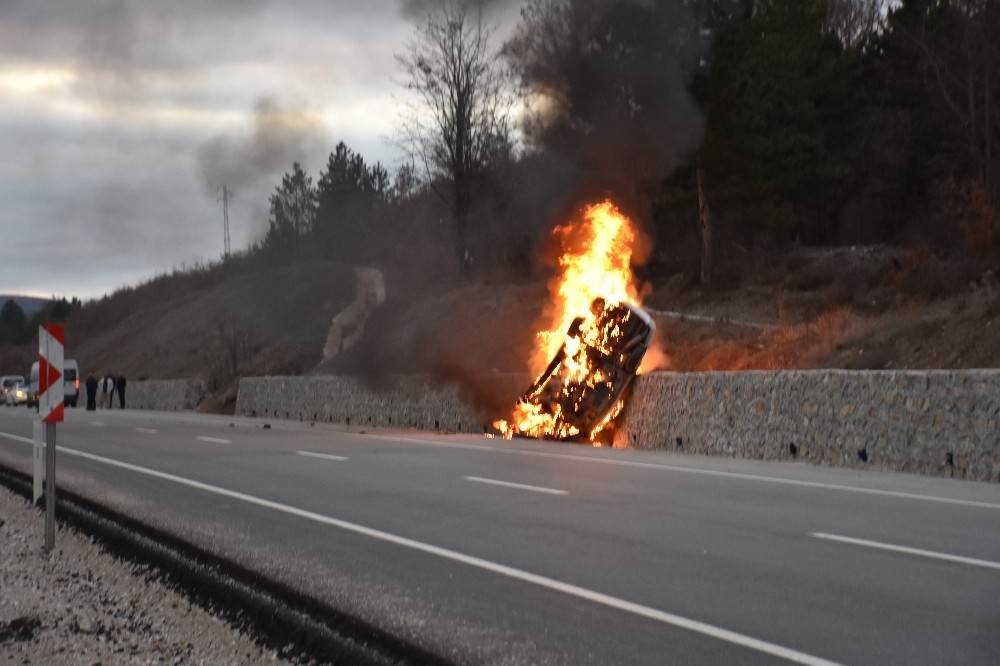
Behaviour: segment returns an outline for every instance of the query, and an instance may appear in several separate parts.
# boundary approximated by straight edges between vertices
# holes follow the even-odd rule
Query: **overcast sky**
[[[219,258],[222,250],[222,216],[217,190],[224,182],[236,190],[230,213],[233,248],[240,249],[261,236],[266,226],[268,193],[294,159],[303,162],[314,176],[337,141],[343,140],[371,161],[380,160],[393,168],[400,155],[391,143],[401,91],[394,56],[412,35],[417,8],[434,0],[203,0],[0,0],[0,293],[94,297],[176,267]],[[516,11],[513,0],[503,3],[507,23]]]

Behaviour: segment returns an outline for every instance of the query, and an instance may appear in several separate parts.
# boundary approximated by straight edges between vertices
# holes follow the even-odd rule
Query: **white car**
[[[4,404],[10,407],[14,407],[19,405],[28,403],[29,395],[29,390],[23,381],[20,381],[4,390]]]
[[[6,404],[7,392],[19,383],[24,385],[25,381],[24,376],[16,375],[6,376],[0,377],[0,403]]]

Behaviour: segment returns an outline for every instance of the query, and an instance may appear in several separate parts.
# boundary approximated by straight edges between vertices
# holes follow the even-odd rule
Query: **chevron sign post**
[[[54,522],[55,504],[56,458],[56,424],[64,420],[64,326],[57,324],[42,324],[39,329],[38,390],[39,419],[45,424],[46,459],[45,469],[45,550],[50,551],[54,548],[55,534]]]
[[[64,345],[64,326],[56,324],[42,324],[39,329],[39,383],[38,390],[39,416],[44,423],[57,423],[64,421],[64,388],[63,377]]]

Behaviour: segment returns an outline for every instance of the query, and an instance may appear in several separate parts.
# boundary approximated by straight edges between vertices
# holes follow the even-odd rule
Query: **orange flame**
[[[531,370],[536,376],[543,372],[550,360],[565,344],[567,373],[573,381],[586,382],[591,386],[604,379],[599,376],[590,376],[590,370],[575,357],[582,340],[566,334],[571,324],[577,318],[583,318],[584,342],[599,347],[605,347],[607,332],[595,325],[595,315],[590,308],[595,298],[602,298],[608,303],[639,305],[631,265],[637,234],[630,220],[609,200],[586,207],[579,221],[556,227],[552,232],[562,252],[559,258],[560,273],[549,285],[551,301],[546,314],[548,326],[537,334],[538,342],[530,363]],[[566,424],[558,425],[558,414],[547,413],[538,405],[519,401],[510,420],[497,420],[493,426],[507,438],[514,435],[572,437],[580,434],[575,427]],[[620,401],[603,421],[591,433],[583,433],[592,441],[623,408]]]
[[[585,208],[582,223],[557,226],[552,233],[558,240],[563,251],[558,263],[563,272],[549,285],[552,298],[548,329],[537,333],[540,342],[532,359],[531,370],[536,374],[542,370],[564,342],[566,330],[576,316],[591,318],[590,303],[599,296],[610,302],[620,302],[637,305],[638,294],[633,282],[631,263],[636,234],[629,219],[608,200]]]

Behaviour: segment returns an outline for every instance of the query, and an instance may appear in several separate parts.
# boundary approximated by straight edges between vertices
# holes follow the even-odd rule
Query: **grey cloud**
[[[71,58],[83,69],[97,70],[109,74],[127,74],[134,70],[174,66],[183,58],[183,53],[175,49],[172,36],[188,27],[215,23],[218,10],[209,2],[197,12],[190,3],[137,3],[131,0],[86,0],[59,2],[38,2],[34,0],[5,0],[0,12],[2,19],[2,51],[28,57],[61,60]]]
[[[279,0],[173,0],[165,1],[127,0],[0,0],[0,54],[25,59],[55,61],[72,60],[83,73],[99,78],[126,77],[140,82],[151,73],[192,71],[211,63],[245,60],[251,54],[266,55],[283,28],[290,26],[304,39],[295,42],[298,49],[347,23],[378,23],[395,14],[395,0],[385,0],[381,3],[360,3],[353,0],[302,0],[286,2]]]
[[[5,204],[0,210],[0,287],[6,291],[94,296],[108,289],[182,265],[217,257],[222,253],[221,212],[214,195],[204,196],[204,180],[190,143],[191,137],[149,132],[123,133],[110,126],[70,129],[9,123],[15,131],[0,133],[0,155],[22,155],[22,160],[0,159],[1,191]],[[306,132],[275,132],[273,126],[294,125],[287,112],[276,110],[259,112],[261,129],[226,144],[249,161],[271,150],[290,159],[286,165],[270,162],[277,170],[287,169],[293,153],[301,149],[304,155],[328,149],[330,143]],[[229,208],[234,247],[241,248],[257,239],[266,225],[267,193],[276,181],[261,177]]]
[[[399,14],[398,0],[205,1],[201,0],[0,0],[0,67],[70,67],[78,78],[72,89],[54,93],[51,105],[41,98],[0,97],[0,247],[0,290],[91,296],[118,285],[196,261],[218,257],[222,250],[221,213],[214,187],[223,183],[242,190],[230,209],[234,249],[247,247],[266,227],[268,194],[295,159],[314,174],[335,142],[341,138],[373,160],[393,163],[397,153],[368,127],[353,126],[350,114],[328,131],[312,110],[336,111],[343,105],[392,92],[392,52],[411,29]],[[245,129],[228,120],[246,108]],[[173,108],[196,113],[169,117],[156,112]],[[257,99],[261,91],[274,93],[272,98]]]
[[[400,12],[406,19],[421,19],[446,4],[464,6],[470,9],[481,9],[485,12],[502,12],[522,4],[523,0],[400,0]]]

